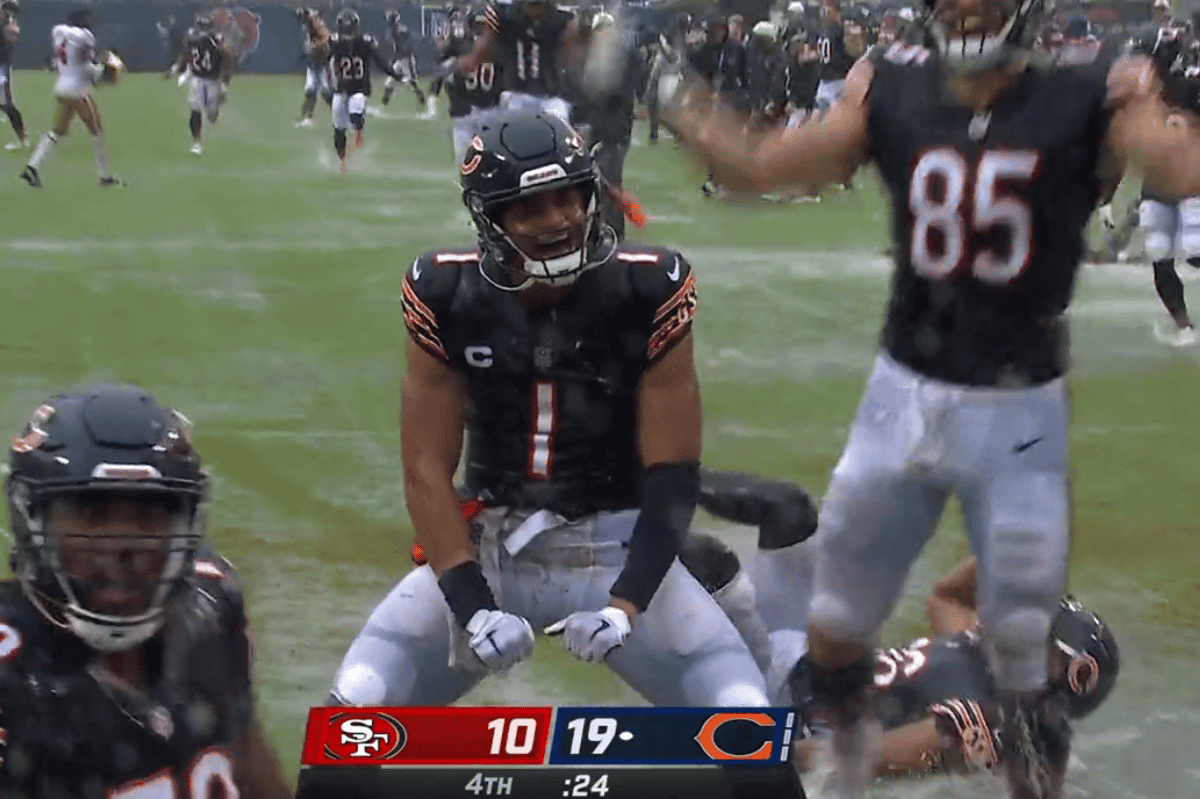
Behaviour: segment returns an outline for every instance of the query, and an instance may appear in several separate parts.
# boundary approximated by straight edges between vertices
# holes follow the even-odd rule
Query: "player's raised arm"
[[[1114,155],[1142,173],[1144,186],[1163,198],[1176,199],[1200,194],[1200,117],[1196,112],[1200,106],[1199,97],[1190,111],[1172,109],[1163,101],[1160,82],[1150,59],[1143,56],[1128,56],[1117,61],[1108,75],[1109,102],[1114,111],[1109,127],[1107,145]]]
[[[365,37],[368,43],[367,48],[370,58],[377,68],[397,81],[403,80],[402,75],[394,71],[391,65],[381,56],[377,42],[373,37]]]
[[[729,108],[718,104],[708,111],[679,106],[670,112],[673,127],[680,132],[680,142],[697,156],[718,183],[738,192],[759,194],[783,187],[802,185],[817,188],[827,183],[844,181],[866,157],[868,148],[867,101],[873,75],[872,63],[865,57],[853,67],[847,77],[845,95],[821,118],[815,118],[796,129],[776,128],[756,137],[747,137],[744,119]]]

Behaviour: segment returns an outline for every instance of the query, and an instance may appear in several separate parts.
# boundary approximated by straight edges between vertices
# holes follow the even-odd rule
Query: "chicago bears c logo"
[[[261,17],[241,6],[230,9],[217,9],[212,15],[216,29],[221,32],[232,48],[239,64],[259,46]]]
[[[382,760],[393,758],[404,748],[408,738],[407,731],[399,721],[387,714],[363,712],[338,713],[331,716],[325,742],[325,755],[330,759],[349,760],[361,759]]]
[[[480,136],[475,136],[471,140],[467,154],[463,162],[460,166],[460,171],[462,175],[468,175],[474,172],[479,166],[481,162],[484,149],[484,145]]]

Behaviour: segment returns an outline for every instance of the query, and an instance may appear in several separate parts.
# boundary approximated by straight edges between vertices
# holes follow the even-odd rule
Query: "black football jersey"
[[[844,79],[848,73],[851,63],[845,44],[845,32],[842,23],[823,24],[811,35],[810,42],[817,50],[821,81],[836,81]]]
[[[485,109],[498,106],[501,91],[498,66],[492,62],[483,62],[470,74],[455,73],[447,80],[445,85],[449,104],[449,115],[456,118],[464,116],[476,108]],[[455,37],[447,43],[443,56],[448,57],[464,55],[473,51],[472,39]]]
[[[964,765],[970,768],[990,768],[999,762],[998,714],[994,685],[978,633],[972,630],[960,634],[919,639],[903,649],[877,650],[876,657],[877,710],[886,729],[895,728],[930,717],[934,718],[940,731],[949,739]]]
[[[219,34],[211,32],[194,32],[188,39],[186,43],[189,61],[189,67],[193,75],[201,78],[210,79],[218,78],[222,71],[224,55]]]
[[[890,197],[895,268],[882,336],[883,347],[894,358],[922,375],[958,384],[1008,387],[1038,384],[1060,376],[1066,369],[1067,334],[1064,313],[1071,298],[1084,244],[1084,230],[1101,192],[1099,168],[1110,117],[1106,104],[1106,68],[1029,69],[986,115],[947,100],[945,75],[930,50],[898,44],[871,52],[874,74],[868,101],[870,156],[876,162]]]
[[[673,249],[621,245],[605,263],[580,275],[570,295],[551,309],[527,314],[518,294],[496,288],[480,273],[478,252],[467,250],[431,252],[417,259],[403,281],[403,306],[406,328],[418,345],[468,378],[468,398],[465,494],[496,505],[551,510],[572,519],[601,510],[638,507],[637,389],[647,368],[689,333],[696,310],[696,281],[688,262]]]
[[[390,26],[390,37],[393,49],[394,57],[399,60],[407,59],[413,55],[413,49],[410,31],[407,26],[398,21]]]
[[[197,562],[194,586],[148,646],[152,687],[144,693],[131,691],[98,667],[98,654],[72,633],[53,624],[26,599],[16,581],[0,582],[0,795],[38,799],[113,799],[148,796],[181,798],[235,795],[230,747],[236,736],[244,735],[253,710],[250,668],[250,649],[242,598],[227,562],[207,551]]]
[[[360,34],[349,36],[335,34],[329,40],[330,52],[329,63],[335,92],[349,94],[361,93],[371,95],[371,74],[372,62],[376,67],[386,71],[386,65],[379,54],[377,42],[371,34]]]
[[[530,23],[522,15],[519,4],[499,5],[488,4],[485,11],[486,22],[496,35],[496,58],[502,70],[505,90],[539,96],[558,96],[561,92],[561,69],[560,54],[564,32],[574,18],[572,13],[552,6],[541,21]]]

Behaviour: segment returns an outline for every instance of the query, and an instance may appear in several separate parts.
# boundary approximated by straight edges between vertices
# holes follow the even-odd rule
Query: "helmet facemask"
[[[15,571],[29,599],[53,622],[69,629],[91,647],[102,652],[124,651],[145,642],[159,630],[172,600],[178,596],[193,571],[195,554],[204,528],[199,497],[185,499],[162,490],[127,491],[127,483],[106,490],[94,484],[81,490],[33,494],[26,484],[10,485],[9,502],[16,532]],[[137,508],[137,519],[130,521],[130,508]],[[112,516],[113,499],[122,510]]]
[[[928,22],[928,28],[944,61],[953,68],[968,72],[1004,67],[1020,57],[1029,55],[1043,18],[1052,6],[1052,0],[1017,0],[1014,9],[1011,0],[1007,0],[1002,8],[993,3],[981,2],[978,13],[959,13],[955,19],[946,20],[941,1],[934,4]]]
[[[553,287],[564,287],[573,284],[582,273],[606,261],[615,243],[615,235],[601,220],[598,194],[601,180],[592,166],[586,174],[572,178],[562,171],[563,177],[538,188],[535,192],[517,192],[515,196],[495,199],[485,203],[477,196],[468,197],[468,207],[479,232],[484,249],[494,263],[486,264],[481,260],[481,270],[487,280],[502,290],[520,291],[535,283]],[[578,248],[566,253],[545,258],[537,258],[520,245],[502,226],[501,217],[505,208],[511,203],[525,197],[572,186],[579,193],[583,207],[582,228]],[[499,268],[506,277],[516,264],[517,281],[499,279],[488,270]]]

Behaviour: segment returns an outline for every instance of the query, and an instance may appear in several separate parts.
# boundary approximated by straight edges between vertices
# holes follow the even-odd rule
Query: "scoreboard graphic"
[[[797,720],[794,710],[777,708],[530,707],[368,708],[323,707],[310,710],[296,799],[479,799],[486,796],[529,799],[803,799],[804,793],[789,757]]]

